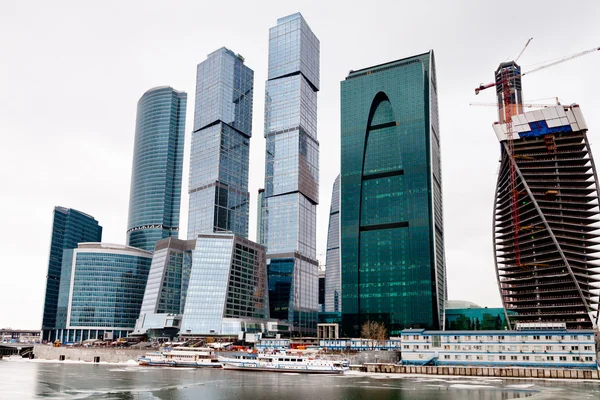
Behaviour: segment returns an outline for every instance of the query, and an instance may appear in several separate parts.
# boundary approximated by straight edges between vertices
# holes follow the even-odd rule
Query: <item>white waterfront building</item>
[[[476,366],[507,367],[543,367],[591,369],[598,369],[594,330],[566,330],[563,323],[539,325],[534,324],[522,324],[515,330],[465,331],[436,331],[421,329],[406,329],[401,332],[402,354],[402,364],[413,365]]]

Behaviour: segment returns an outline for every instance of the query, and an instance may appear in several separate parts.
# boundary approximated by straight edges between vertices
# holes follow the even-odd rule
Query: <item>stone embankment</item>
[[[142,349],[134,349],[124,348],[120,349],[116,348],[101,348],[69,347],[65,346],[59,347],[54,347],[47,345],[35,345],[33,351],[34,355],[36,359],[56,360],[67,360],[93,362],[101,362],[120,363],[135,360],[139,357],[154,350]]]
[[[394,364],[380,363],[367,363],[362,365],[352,365],[351,369],[368,372],[379,373],[420,374],[426,375],[465,376],[490,377],[512,378],[573,379],[599,379],[599,374],[598,370],[558,369],[534,368],[505,368],[483,367],[461,367],[431,366],[406,366]]]

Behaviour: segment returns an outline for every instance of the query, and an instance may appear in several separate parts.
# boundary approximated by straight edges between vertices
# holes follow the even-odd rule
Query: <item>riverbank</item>
[[[407,366],[395,364],[383,363],[367,363],[360,365],[351,365],[351,369],[364,372],[373,373],[432,375],[476,377],[512,378],[568,379],[599,380],[599,370],[561,369],[539,368],[517,368],[471,367],[423,366]]]

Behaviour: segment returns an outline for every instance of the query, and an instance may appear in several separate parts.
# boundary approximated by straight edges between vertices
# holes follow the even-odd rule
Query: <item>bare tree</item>
[[[380,322],[372,321],[366,321],[362,326],[361,333],[361,337],[371,339],[382,341],[380,340],[386,340],[388,336],[387,334],[387,330],[384,324]]]

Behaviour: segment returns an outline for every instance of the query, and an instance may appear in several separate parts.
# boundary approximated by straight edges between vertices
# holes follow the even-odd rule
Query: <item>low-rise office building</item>
[[[515,330],[461,331],[438,331],[419,329],[404,329],[401,334],[403,364],[420,365],[475,366],[510,367],[539,367],[597,369],[595,340],[593,330],[565,330],[565,323],[541,324],[522,324]]]
[[[102,243],[80,243],[76,249],[69,251],[63,259],[57,318],[57,327],[56,338],[63,342],[79,342],[91,339],[111,340],[126,336],[133,330],[140,311],[152,258],[152,252],[128,246]]]

